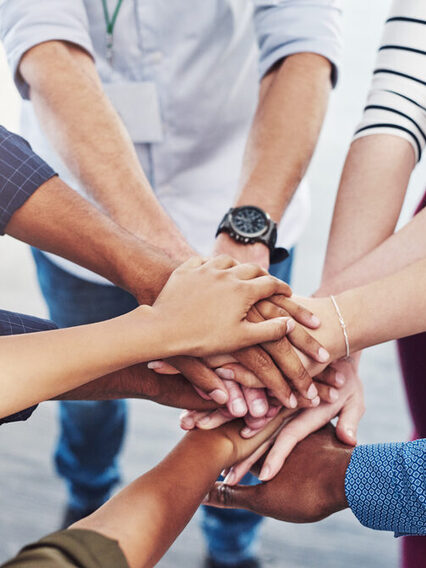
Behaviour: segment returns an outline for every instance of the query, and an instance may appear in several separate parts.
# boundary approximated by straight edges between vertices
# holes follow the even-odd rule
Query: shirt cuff
[[[53,169],[32,151],[31,147],[23,138],[0,127],[0,147],[2,158],[0,162],[0,235],[4,234],[7,225],[13,215],[33,194],[46,181],[56,175]]]
[[[414,442],[358,446],[354,451],[345,477],[345,488],[348,504],[360,523],[367,527],[378,530],[395,531],[395,536],[406,535],[426,535],[426,440],[418,440]]]

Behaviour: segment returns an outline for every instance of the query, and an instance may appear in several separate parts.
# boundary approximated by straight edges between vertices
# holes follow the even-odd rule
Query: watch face
[[[243,206],[235,209],[231,214],[230,223],[233,229],[240,235],[248,237],[256,237],[261,235],[268,230],[268,220],[264,212],[259,208],[252,206]]]

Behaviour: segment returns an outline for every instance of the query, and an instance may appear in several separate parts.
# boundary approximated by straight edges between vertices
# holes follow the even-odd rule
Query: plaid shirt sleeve
[[[21,137],[0,126],[0,234],[4,235],[6,227],[12,216],[41,185],[56,174],[46,163],[33,152],[29,144]]]
[[[9,335],[13,335],[43,331],[54,329],[57,327],[53,322],[21,314],[0,310],[0,336]],[[9,422],[21,421],[28,419],[35,410],[36,406],[34,406],[4,418],[0,418],[0,425]]]

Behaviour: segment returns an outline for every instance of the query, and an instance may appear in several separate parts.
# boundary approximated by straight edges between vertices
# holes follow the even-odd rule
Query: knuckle
[[[217,487],[216,492],[216,496],[218,503],[219,503],[225,506],[230,506],[232,505],[234,500],[233,495],[233,489],[229,486],[223,483]]]

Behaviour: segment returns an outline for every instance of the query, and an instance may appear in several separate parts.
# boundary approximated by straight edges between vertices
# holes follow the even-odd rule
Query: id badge
[[[104,89],[111,102],[123,121],[134,144],[161,142],[163,138],[162,125],[157,89],[156,85],[151,82],[122,82],[118,83],[103,84]]]

